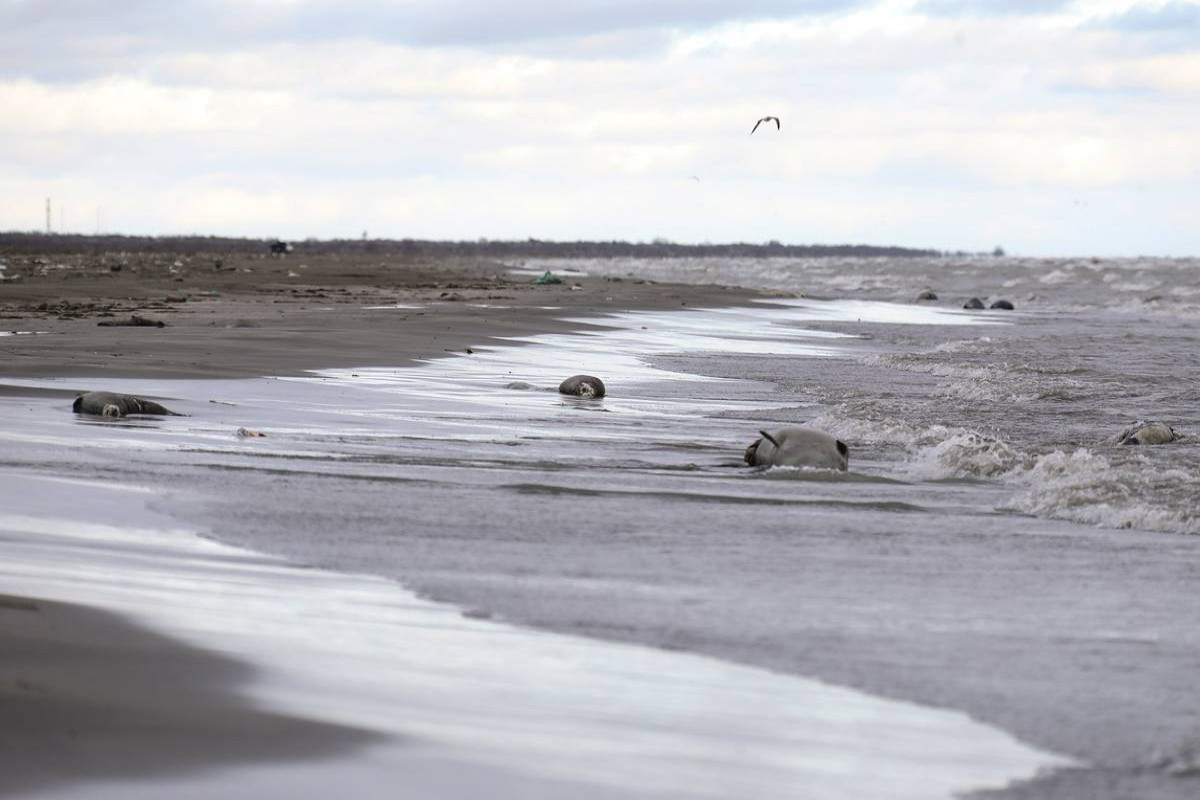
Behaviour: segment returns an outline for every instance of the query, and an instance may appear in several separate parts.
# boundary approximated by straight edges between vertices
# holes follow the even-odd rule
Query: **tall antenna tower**
[[[51,199],[46,197],[46,233],[49,234],[52,232],[51,225]]]

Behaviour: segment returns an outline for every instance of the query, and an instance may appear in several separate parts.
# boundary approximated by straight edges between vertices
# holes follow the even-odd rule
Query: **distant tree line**
[[[619,241],[550,241],[531,238],[522,240],[439,241],[411,239],[309,239],[293,242],[296,254],[370,254],[426,257],[449,256],[491,258],[605,258],[622,257],[645,258],[698,257],[814,257],[837,256],[874,257],[925,257],[942,255],[938,250],[853,244],[825,245],[791,245],[773,241],[767,243],[679,244],[660,239],[647,243]],[[180,253],[269,252],[271,244],[280,240],[202,236],[141,236],[0,232],[0,251],[14,253],[64,252],[75,253],[135,251]]]

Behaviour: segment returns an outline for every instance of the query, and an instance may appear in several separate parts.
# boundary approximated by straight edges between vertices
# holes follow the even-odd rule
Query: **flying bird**
[[[782,127],[779,118],[774,116],[765,116],[757,121],[752,129],[751,134],[753,134],[762,123],[774,121],[778,130]]]

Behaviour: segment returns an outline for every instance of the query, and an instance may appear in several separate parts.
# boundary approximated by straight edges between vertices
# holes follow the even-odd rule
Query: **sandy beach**
[[[987,751],[958,760],[963,772],[923,794],[919,775],[864,796],[944,796],[986,787],[995,798],[1188,798],[1197,789],[1194,619],[1194,537],[1135,531],[1100,531],[1054,520],[1032,520],[1015,536],[1004,518],[963,510],[937,535],[896,521],[923,513],[899,482],[868,476],[845,496],[837,485],[736,481],[744,430],[789,413],[748,360],[746,374],[721,377],[695,402],[717,433],[689,442],[680,383],[630,383],[630,400],[616,396],[606,415],[564,405],[548,425],[535,424],[545,393],[514,394],[511,442],[472,422],[502,374],[541,385],[559,371],[611,363],[632,377],[715,372],[702,355],[678,355],[690,324],[732,339],[770,312],[786,323],[805,311],[794,305],[763,312],[764,295],[730,287],[655,283],[634,275],[561,274],[564,283],[541,287],[506,264],[465,260],[433,263],[376,256],[310,258],[298,253],[281,259],[255,255],[13,255],[0,295],[1,338],[0,397],[9,407],[8,493],[29,476],[72,474],[99,485],[125,458],[115,443],[73,453],[59,421],[43,430],[37,417],[51,410],[69,420],[68,400],[81,389],[134,386],[189,415],[178,428],[130,427],[134,456],[122,481],[162,493],[156,511],[221,542],[338,573],[381,575],[476,618],[716,659],[961,716],[1032,749],[987,765]],[[250,670],[234,656],[208,652],[108,610],[18,593],[0,598],[3,662],[0,691],[6,714],[2,794],[16,796],[67,781],[143,777],[242,764],[338,757],[380,744],[379,726],[264,710],[237,692]],[[748,333],[743,352],[818,357],[841,330],[835,321],[767,348]],[[585,796],[568,774],[531,780],[502,771],[509,797]],[[643,452],[591,455],[605,441],[629,442],[631,426],[653,425],[656,413],[664,421]],[[230,449],[240,425],[270,428],[261,462]],[[432,778],[424,797],[451,797],[498,777],[476,762],[482,777],[453,788]],[[641,796],[638,789],[585,776],[589,798]],[[919,320],[963,331],[987,321],[930,312]],[[685,784],[643,785],[647,796],[692,796]],[[92,424],[78,433],[112,443],[124,430]],[[780,793],[765,785],[761,796],[837,797],[836,790]],[[424,398],[375,416],[372,406],[406,402],[376,389]],[[164,327],[99,325],[135,316],[165,322]],[[63,741],[103,741],[113,750],[61,747]],[[317,398],[308,382],[321,380],[341,393]],[[885,740],[916,735],[863,724]],[[938,486],[954,509],[961,485]],[[337,404],[373,413],[338,418]],[[379,449],[380,437],[395,435],[396,451]],[[459,390],[480,393],[459,409]],[[267,375],[295,382],[244,383]],[[534,367],[510,354],[534,353]]]

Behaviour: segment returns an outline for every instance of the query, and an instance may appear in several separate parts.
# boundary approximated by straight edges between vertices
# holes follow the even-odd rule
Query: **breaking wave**
[[[966,428],[940,425],[920,426],[887,416],[868,418],[849,416],[835,409],[816,418],[812,424],[853,443],[885,451],[889,446],[899,451],[895,469],[901,478],[917,481],[992,481],[1012,488],[1013,492],[996,510],[1108,528],[1125,528],[1200,535],[1200,474],[1160,464],[1159,459],[1121,449],[1109,456],[1087,448],[1038,454],[1024,451],[995,435]]]

